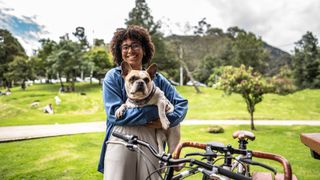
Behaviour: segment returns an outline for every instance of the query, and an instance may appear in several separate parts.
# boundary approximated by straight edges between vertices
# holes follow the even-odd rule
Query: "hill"
[[[209,56],[214,57],[219,57],[228,56],[232,47],[232,39],[226,35],[219,35],[201,36],[191,35],[189,36],[174,35],[166,37],[166,40],[172,44],[178,42],[183,49],[183,60],[188,64],[190,71],[193,71],[202,63],[203,59]],[[290,67],[291,65],[291,58],[290,54],[265,42],[264,43],[264,47],[269,55],[268,62],[266,62],[268,67],[266,75],[273,75],[279,72],[280,67],[287,65]]]

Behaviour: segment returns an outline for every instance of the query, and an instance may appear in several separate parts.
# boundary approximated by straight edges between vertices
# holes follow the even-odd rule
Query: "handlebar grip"
[[[266,159],[274,160],[280,162],[283,167],[284,175],[284,179],[287,180],[292,180],[292,171],[291,166],[287,159],[279,155],[265,152],[257,151],[252,151],[252,155],[255,157]]]
[[[125,141],[128,142],[134,139],[135,137],[136,136],[123,134],[117,132],[113,132],[112,135]]]
[[[233,172],[228,170],[221,167],[217,167],[218,171],[218,173],[233,179],[246,180],[253,180],[251,179],[253,178],[249,177],[239,174]]]
[[[202,149],[206,150],[205,149],[207,145],[208,144],[204,144],[195,142],[181,142],[183,143],[179,143],[173,153],[173,158],[175,159],[179,159],[181,151],[183,147],[192,147]]]

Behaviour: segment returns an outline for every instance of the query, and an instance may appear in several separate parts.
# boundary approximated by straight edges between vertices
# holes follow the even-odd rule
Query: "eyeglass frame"
[[[142,49],[142,45],[141,44],[137,42],[134,42],[129,45],[125,44],[126,45],[122,45],[120,46],[121,52],[128,52],[130,47],[132,49],[130,50],[136,51],[140,49],[141,47]]]

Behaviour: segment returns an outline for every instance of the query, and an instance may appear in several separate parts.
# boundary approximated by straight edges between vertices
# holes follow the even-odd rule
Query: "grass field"
[[[105,133],[90,133],[77,135],[4,143],[0,143],[0,179],[101,179],[102,175],[96,171],[102,141]],[[59,84],[43,84],[29,87],[24,91],[19,88],[13,88],[11,96],[0,96],[0,126],[67,123],[80,122],[105,121],[105,114],[102,99],[101,85],[77,84],[77,91],[73,93],[58,94]],[[309,149],[300,142],[299,135],[303,132],[319,132],[319,127],[303,126],[291,126],[287,127],[273,126],[259,126],[255,132],[257,140],[249,144],[249,149],[271,152],[279,154],[287,158],[292,165],[294,173],[301,179],[320,179],[318,171],[320,167],[320,161],[311,158]],[[263,101],[256,106],[255,119],[263,119],[320,120],[320,90],[304,90],[285,96],[281,96],[273,94],[266,94]],[[197,95],[192,87],[177,87],[178,91],[189,100],[189,110],[186,119],[250,119],[240,95],[236,94],[229,96],[224,96],[222,91],[209,88],[201,88],[203,93]],[[249,130],[249,126],[224,126],[225,134],[206,134],[207,126],[182,126],[182,140],[196,141],[201,142],[218,141],[225,144],[230,143],[235,147],[237,142],[230,137],[233,131],[240,129]],[[55,111],[55,115],[49,115],[42,112],[42,108],[51,102]],[[54,104],[54,98],[57,94],[63,102],[59,106]],[[279,164],[264,160],[281,172]],[[34,101],[39,101],[40,105],[35,108],[29,106]],[[197,175],[194,179],[201,179]],[[79,94],[84,91],[86,95]],[[185,151],[190,152],[191,148]],[[262,169],[254,169],[260,171]]]
[[[102,175],[96,171],[102,141],[105,133],[90,133],[77,135],[56,137],[6,143],[0,143],[0,179],[94,179],[102,179]],[[311,158],[309,149],[300,142],[299,134],[303,132],[312,132],[319,131],[319,127],[299,126],[292,126],[288,127],[278,126],[259,126],[258,130],[254,132],[257,137],[255,141],[249,143],[248,148],[254,150],[272,152],[286,157],[292,165],[293,172],[298,176],[298,179],[309,180],[313,180],[320,179],[319,168],[320,170],[320,161]],[[223,126],[225,132],[221,134],[206,134],[207,126],[182,126],[182,141],[191,141],[206,142],[217,141],[226,144],[231,143],[232,146],[237,146],[237,142],[232,139],[231,135],[235,130],[242,129],[248,130],[250,126]],[[267,161],[262,161],[274,167],[281,173],[283,169],[275,162]],[[182,152],[190,152],[193,150],[189,148]],[[189,179],[200,179],[200,176],[196,176]],[[254,171],[263,171],[265,170],[255,168]],[[254,160],[261,162],[258,158]]]
[[[22,125],[35,124],[44,124],[67,123],[80,122],[105,121],[105,114],[103,106],[101,86],[97,84],[92,85],[82,83],[77,85],[77,91],[73,93],[58,94],[59,84],[53,84],[50,85],[44,84],[29,86],[25,92],[19,88],[13,88],[11,96],[0,96],[0,126]],[[183,86],[184,87],[176,87],[183,97],[187,98],[189,102],[189,110],[186,119],[249,119],[249,115],[246,110],[246,106],[241,96],[237,94],[233,94],[230,96],[224,96],[222,91],[211,88],[201,88],[202,94],[196,94],[193,87]],[[320,120],[320,90],[304,90],[286,96],[282,96],[273,94],[268,94],[264,95],[264,100],[256,106],[255,119],[267,119],[271,120],[275,119],[302,120]],[[50,115],[42,113],[42,108],[49,103],[52,103],[55,111],[55,115]],[[54,104],[54,97],[58,95],[62,101],[60,106]],[[30,105],[33,101],[39,101],[41,106],[31,109]],[[80,95],[80,92],[85,92],[87,95]]]

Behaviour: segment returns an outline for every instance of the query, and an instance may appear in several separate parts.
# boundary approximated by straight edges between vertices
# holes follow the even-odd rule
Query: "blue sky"
[[[212,26],[220,28],[225,31],[228,27],[237,26],[241,28],[254,33],[265,41],[271,45],[279,48],[288,52],[292,51],[295,43],[308,31],[313,32],[318,39],[320,35],[320,15],[319,11],[320,7],[320,1],[316,0],[205,0],[146,0],[155,21],[160,20],[163,22],[162,30],[166,35],[175,34],[192,34],[192,30],[188,27],[196,25],[198,21],[205,17]],[[109,42],[115,29],[119,27],[124,27],[125,18],[128,18],[128,13],[134,6],[134,0],[80,0],[0,0],[0,28],[4,28],[10,30],[22,43],[29,53],[38,46],[37,40],[40,38],[49,38],[58,41],[59,37],[67,33],[72,34],[77,26],[81,26],[85,27],[89,41],[95,38],[99,38]]]

